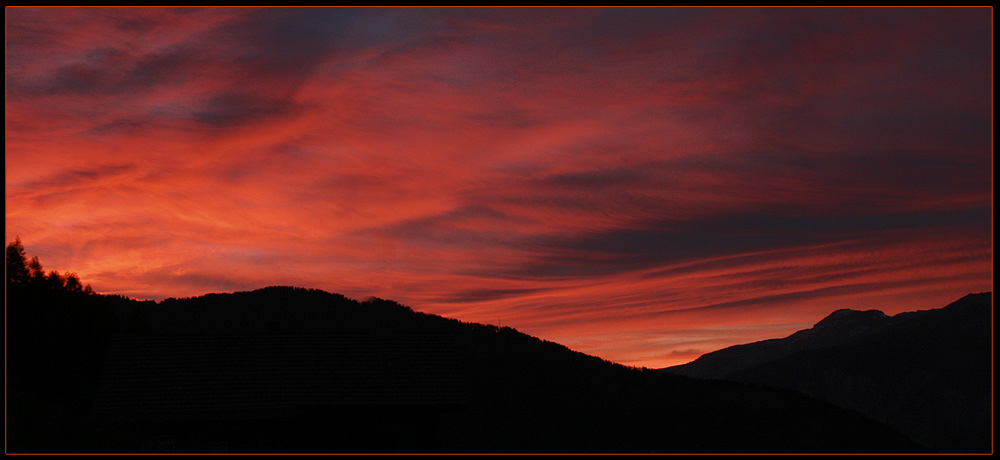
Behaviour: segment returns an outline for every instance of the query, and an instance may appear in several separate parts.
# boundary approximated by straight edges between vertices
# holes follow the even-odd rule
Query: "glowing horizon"
[[[786,336],[841,308],[880,309],[888,314],[944,306],[970,292],[992,291],[992,10],[988,8],[529,8],[17,8],[6,8],[5,239],[18,237],[46,268],[75,273],[96,292],[157,300],[286,285],[321,289],[359,299],[375,296],[459,320],[502,325],[622,364],[663,368],[733,344]]]

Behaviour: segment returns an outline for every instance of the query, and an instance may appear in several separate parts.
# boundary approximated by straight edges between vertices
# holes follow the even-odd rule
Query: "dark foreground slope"
[[[475,452],[914,452],[922,449],[895,431],[852,412],[790,391],[724,381],[706,381],[619,366],[506,328],[467,323],[419,313],[387,300],[358,302],[322,291],[280,287],[156,303],[101,296],[64,296],[41,305],[36,295],[9,297],[8,329],[21,331],[8,339],[8,354],[24,356],[8,369],[15,384],[8,388],[8,452],[97,451],[389,452],[396,451]],[[104,325],[86,334],[73,334],[84,316]],[[75,364],[42,362],[64,353],[73,353]],[[74,320],[52,322],[53,316],[74,314]],[[107,323],[107,312],[114,311],[115,325]],[[34,349],[46,342],[44,354]]]
[[[921,444],[940,452],[991,452],[992,368],[992,293],[969,295],[941,309],[902,313],[891,317],[874,310],[864,312],[849,310],[835,312],[811,329],[797,332],[790,337],[727,348],[704,356],[689,364],[665,370],[676,374],[760,384],[790,389],[858,411],[899,430]]]

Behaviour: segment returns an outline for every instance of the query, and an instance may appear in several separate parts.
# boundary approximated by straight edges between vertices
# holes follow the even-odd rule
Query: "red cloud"
[[[729,344],[779,336],[810,325],[837,308],[856,307],[895,311],[939,307],[968,292],[992,288],[991,194],[990,18],[987,9],[835,9],[811,10],[663,9],[399,10],[385,9],[15,8],[7,10],[6,237],[17,236],[51,268],[74,272],[100,292],[159,298],[287,284],[321,288],[359,298],[377,296],[468,321],[497,322],[619,362],[659,368]]]

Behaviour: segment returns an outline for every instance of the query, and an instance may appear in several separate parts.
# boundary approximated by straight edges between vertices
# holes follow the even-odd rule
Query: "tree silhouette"
[[[19,237],[16,237],[15,241],[9,244],[6,249],[6,260],[7,282],[8,288],[13,285],[26,284],[29,278],[29,269],[24,247]]]
[[[45,275],[43,268],[37,256],[31,258],[31,260],[28,264],[28,269],[29,281],[37,282],[43,279]]]
[[[87,294],[93,294],[92,288],[88,285],[83,285],[76,273],[69,273],[61,276],[56,270],[46,273],[38,257],[27,258],[25,248],[19,237],[16,237],[15,241],[8,244],[6,252],[7,285],[8,291],[17,290],[23,287],[37,288],[49,290],[73,292],[81,292]]]
[[[66,275],[63,282],[64,287],[67,291],[76,292],[81,292],[85,291],[85,290],[76,274],[74,273],[70,273]]]

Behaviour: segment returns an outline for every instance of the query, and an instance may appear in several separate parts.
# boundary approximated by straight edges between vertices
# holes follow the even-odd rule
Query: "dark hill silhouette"
[[[136,418],[106,419],[93,410],[82,415],[91,425],[90,445],[72,444],[63,447],[72,450],[136,451],[165,445],[139,441],[167,433],[170,448],[196,452],[219,445],[208,441],[222,439],[227,450],[317,451],[407,449],[434,446],[430,450],[446,452],[906,452],[920,449],[894,431],[853,413],[788,391],[727,382],[706,382],[616,365],[506,328],[467,323],[415,312],[397,303],[380,299],[358,302],[323,291],[278,287],[154,303],[117,298],[104,298],[118,310],[125,328],[111,347],[167,342],[201,343],[205,354],[230,342],[237,336],[258,345],[289,336],[292,342],[306,336],[342,337],[357,334],[389,340],[395,337],[448,337],[463,380],[460,406],[436,414],[433,443],[400,445],[376,437],[342,450],[340,445],[310,443],[302,446],[280,443],[264,445],[254,442],[275,429],[251,424],[230,412],[212,425],[214,432],[208,439],[177,428],[203,425],[188,419],[172,426],[162,414],[139,423]],[[189,399],[219,390],[208,383],[187,380]],[[143,361],[154,373],[164,369],[157,362],[181,363],[148,353]],[[350,416],[366,425],[375,422],[357,411]],[[343,412],[320,411],[320,418],[343,417]],[[254,398],[238,399],[238,404],[253,406]],[[395,409],[380,413],[396,417],[401,413]],[[259,436],[239,436],[249,431]]]
[[[155,302],[95,294],[58,276],[32,278],[28,269],[7,280],[7,452],[800,452],[921,452],[925,450],[898,432],[857,413],[787,390],[726,381],[706,381],[614,364],[514,330],[427,315],[391,301],[376,299],[360,302],[318,290],[284,287]],[[17,253],[14,266],[27,261]]]
[[[942,309],[901,313],[890,317],[877,310],[866,311],[838,310],[808,330],[797,332],[788,337],[732,347],[708,354],[688,364],[665,369],[669,373],[701,378],[720,379],[792,389],[865,414],[899,430],[921,444],[939,452],[990,452],[992,448],[991,412],[992,406],[992,293],[969,294]]]

